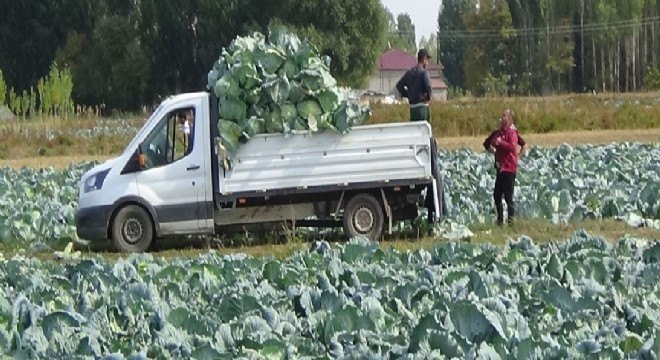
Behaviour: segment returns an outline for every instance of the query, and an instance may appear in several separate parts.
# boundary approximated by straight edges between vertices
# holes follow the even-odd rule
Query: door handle
[[[190,165],[187,169],[187,171],[191,171],[200,169],[200,166],[198,165]]]

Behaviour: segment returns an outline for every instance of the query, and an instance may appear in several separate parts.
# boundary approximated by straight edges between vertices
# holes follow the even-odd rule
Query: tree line
[[[438,45],[446,79],[453,87],[469,91],[475,95],[531,95],[564,92],[627,92],[657,86],[660,74],[660,1],[656,0],[443,0],[438,20],[439,27]]]
[[[0,19],[0,67],[7,85],[20,94],[38,86],[39,80],[51,72],[53,65],[66,74],[70,71],[74,84],[72,97],[76,104],[104,105],[106,109],[134,110],[157,103],[161,98],[174,93],[203,90],[208,72],[225,47],[237,36],[251,35],[255,30],[266,34],[270,24],[281,23],[311,40],[322,53],[332,58],[331,72],[343,86],[362,87],[375,69],[375,63],[385,46],[389,23],[387,12],[379,0],[327,0],[319,1],[297,0],[98,0],[33,0],[29,1],[5,1]]]

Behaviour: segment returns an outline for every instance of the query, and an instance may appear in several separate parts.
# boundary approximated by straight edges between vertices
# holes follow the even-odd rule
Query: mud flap
[[[446,211],[446,207],[444,199],[444,189],[442,176],[440,172],[440,167],[437,148],[437,143],[435,139],[431,138],[431,158],[432,175],[435,182],[427,187],[427,193],[425,201],[425,206],[427,209],[429,216],[428,220],[434,223],[443,220]]]

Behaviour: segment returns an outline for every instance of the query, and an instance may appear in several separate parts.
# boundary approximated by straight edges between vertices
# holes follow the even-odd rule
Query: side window
[[[143,144],[143,150],[146,160],[147,168],[153,168],[171,164],[187,156],[193,150],[193,140],[194,108],[185,108],[176,110],[167,114],[158,125],[146,139]]]

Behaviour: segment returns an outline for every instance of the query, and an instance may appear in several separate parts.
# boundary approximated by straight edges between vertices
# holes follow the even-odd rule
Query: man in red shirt
[[[508,224],[512,226],[515,213],[514,200],[513,201],[515,181],[518,167],[518,151],[517,147],[519,140],[518,132],[513,125],[514,119],[514,114],[510,109],[506,109],[503,113],[501,127],[493,137],[492,135],[491,145],[495,150],[495,155],[498,166],[497,175],[493,195],[497,211],[497,222],[499,226],[503,225],[503,210],[502,199],[503,195],[507,204],[508,214]]]

